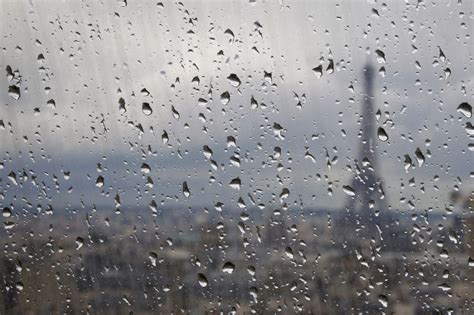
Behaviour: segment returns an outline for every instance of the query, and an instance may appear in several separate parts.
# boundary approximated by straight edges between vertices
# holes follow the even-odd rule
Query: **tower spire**
[[[373,208],[379,211],[386,208],[383,189],[383,181],[379,175],[376,149],[375,124],[374,95],[373,91],[374,77],[374,70],[371,64],[367,63],[363,70],[363,84],[364,90],[363,95],[361,123],[359,150],[351,186],[354,191],[355,195],[349,197],[346,204],[346,208],[359,214],[366,217],[373,217],[370,214],[374,212]]]

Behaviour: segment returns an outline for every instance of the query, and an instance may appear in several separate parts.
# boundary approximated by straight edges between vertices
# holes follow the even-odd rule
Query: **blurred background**
[[[473,71],[473,4],[469,1],[261,1],[34,1],[5,0],[0,3],[0,204],[2,210],[0,308],[1,314],[155,314],[272,313],[332,314],[365,313],[414,314],[472,314],[474,282],[474,176],[472,108],[474,90]]]

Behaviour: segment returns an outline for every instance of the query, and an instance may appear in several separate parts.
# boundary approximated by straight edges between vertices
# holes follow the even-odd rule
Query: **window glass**
[[[344,1],[139,1],[5,0],[0,2],[0,204],[2,214],[0,268],[0,314],[250,314],[344,314],[367,313],[406,314],[473,314],[474,277],[474,205],[473,50],[473,4],[468,0]]]

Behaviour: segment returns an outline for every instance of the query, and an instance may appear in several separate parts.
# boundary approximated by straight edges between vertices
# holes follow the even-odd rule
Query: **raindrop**
[[[385,130],[381,127],[379,127],[377,131],[377,135],[379,139],[380,140],[385,142],[386,141],[387,141],[389,137],[388,136]]]
[[[383,305],[382,306],[386,308],[388,305],[388,300],[387,296],[383,295],[379,295],[379,299],[378,297],[379,302]]]
[[[425,158],[422,152],[418,147],[415,152],[416,159],[418,163],[419,168],[420,167],[424,164],[425,160]]]
[[[54,109],[56,108],[56,104],[54,100],[55,99],[52,99],[48,100],[46,104],[47,106],[52,108]]]
[[[240,190],[241,185],[241,181],[239,177],[235,177],[237,178],[232,179],[229,184],[231,188],[235,189]]]
[[[144,87],[141,91],[142,96],[149,96],[150,95],[149,91],[145,88]]]
[[[100,188],[104,186],[104,180],[103,176],[99,175],[96,180],[96,181],[95,185]]]
[[[122,115],[126,112],[125,101],[123,98],[119,98],[119,102],[118,100],[119,106],[119,113]]]
[[[437,287],[441,289],[441,290],[446,292],[447,291],[451,290],[451,288],[448,284],[444,283],[441,284]]]
[[[14,185],[18,185],[17,180],[16,173],[12,171],[8,174],[9,181],[10,180]]]
[[[451,74],[451,72],[450,68],[446,68],[444,71],[445,77],[445,79],[448,79]]]
[[[281,193],[280,194],[279,199],[280,197],[280,201],[281,200],[285,199],[289,197],[290,192],[288,188],[283,188]]]
[[[20,98],[20,90],[18,86],[12,85],[13,86],[9,86],[8,91],[8,95],[14,99],[17,100]]]
[[[382,63],[386,62],[386,60],[384,52],[378,49],[375,52],[377,57],[377,61],[380,63]]]
[[[198,282],[201,287],[207,287],[208,283],[208,281],[204,274],[200,273],[198,275]]]
[[[472,117],[472,106],[466,102],[463,102],[457,107],[457,111],[463,114],[465,117],[470,118]]]
[[[224,92],[220,95],[221,104],[226,105],[229,103],[230,99],[230,93],[226,91]]]
[[[166,131],[163,131],[162,136],[162,142],[163,144],[167,144],[169,141],[169,137]]]
[[[227,262],[223,265],[222,270],[225,273],[232,274],[235,268],[235,265],[234,264],[230,262]]]
[[[474,267],[474,259],[470,257],[468,259],[468,266],[470,267]]]
[[[149,206],[153,213],[156,213],[157,211],[157,205],[155,201],[156,200],[152,200],[149,205]]]
[[[175,119],[179,119],[180,118],[180,114],[179,113],[175,108],[173,105],[171,109],[172,111],[172,113]]]
[[[198,105],[201,106],[205,106],[208,102],[207,100],[203,98],[199,98],[198,101]]]
[[[438,47],[439,51],[439,57],[441,61],[441,62],[445,62],[446,61],[446,57],[444,53],[441,49],[441,48]]]
[[[251,287],[249,291],[250,294],[254,300],[255,301],[257,301],[258,295],[258,289],[255,287]]]
[[[251,105],[251,109],[256,109],[258,108],[258,104],[254,97],[252,95],[250,103]]]
[[[77,237],[75,243],[76,241],[77,248],[76,246],[76,250],[78,250],[83,247],[84,243],[84,239],[81,237]]]
[[[149,174],[151,172],[151,168],[147,163],[143,163],[141,167],[141,172],[147,174]]]
[[[151,115],[153,111],[152,112],[152,108],[151,108],[149,103],[145,102],[142,105],[142,109],[143,113],[147,116]]]
[[[210,146],[204,145],[203,148],[203,153],[206,159],[211,159],[213,154],[213,151],[208,147]]]
[[[320,65],[312,69],[316,74],[317,77],[320,78],[321,78],[323,74],[323,70],[322,65]]]
[[[16,289],[19,291],[23,291],[24,287],[23,283],[21,282],[17,282],[16,285]]]
[[[404,167],[407,172],[412,165],[412,161],[409,155],[404,155]]]
[[[328,74],[332,74],[334,71],[334,64],[333,59],[329,59],[329,63],[326,69],[326,71]]]
[[[230,146],[236,147],[236,141],[235,137],[231,136],[228,136],[227,139],[227,147],[232,147]]]
[[[241,82],[237,75],[233,73],[231,74],[230,74],[227,78],[230,84],[234,87],[239,87],[241,83]]]
[[[11,217],[12,213],[11,209],[7,207],[6,207],[4,208],[3,209],[2,214],[4,218],[8,218]]]
[[[157,263],[157,259],[158,257],[156,253],[152,251],[150,251],[149,254],[149,258],[151,262],[152,266],[156,267]]]
[[[186,181],[184,181],[182,185],[182,190],[183,194],[185,197],[189,197],[191,195],[188,185]]]
[[[351,186],[347,185],[345,185],[344,187],[343,185],[343,190],[347,195],[351,196],[355,196],[355,192],[353,188]]]

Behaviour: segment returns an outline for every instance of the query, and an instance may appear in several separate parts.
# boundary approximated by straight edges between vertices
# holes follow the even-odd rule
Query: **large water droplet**
[[[382,306],[386,308],[388,305],[388,300],[387,296],[383,295],[379,295],[378,301],[382,304]]]
[[[231,188],[235,189],[240,190],[241,185],[241,181],[239,177],[235,177],[237,178],[232,179],[229,184]]]
[[[208,283],[208,281],[204,274],[200,273],[198,275],[198,282],[201,287],[207,287]]]
[[[17,180],[16,173],[12,171],[8,174],[9,181],[10,180],[14,185],[18,185]]]
[[[470,118],[472,117],[472,106],[466,102],[463,102],[457,107],[457,111],[463,114],[465,117]]]
[[[211,159],[213,154],[213,151],[208,147],[210,146],[204,145],[203,148],[203,153],[206,159]]]
[[[18,86],[12,85],[13,86],[9,86],[8,91],[8,95],[14,99],[17,100],[20,98],[20,90]]]
[[[189,197],[191,195],[188,185],[186,181],[184,181],[182,185],[182,191],[185,197]]]
[[[226,91],[227,92],[223,92],[220,97],[221,102],[223,105],[227,105],[229,103],[230,99],[230,93]]]
[[[234,87],[239,87],[241,83],[241,82],[239,78],[236,74],[232,73],[233,74],[230,74],[227,78],[230,84]]]
[[[375,51],[377,58],[377,60],[379,63],[386,62],[386,60],[384,52],[378,49]]]
[[[4,218],[5,217],[6,218],[11,217],[12,213],[11,209],[7,207],[3,208],[2,214]]]
[[[232,274],[235,268],[235,265],[234,264],[230,262],[227,262],[223,265],[222,270],[225,273]]]
[[[151,251],[150,253],[149,251],[149,258],[151,262],[152,266],[156,267],[157,259],[158,256],[157,255],[155,252]]]
[[[387,141],[389,137],[388,136],[385,130],[381,127],[379,127],[377,131],[377,135],[379,139],[379,140],[383,141]]]
[[[123,98],[119,98],[119,102],[118,100],[119,106],[119,113],[122,115],[126,112],[125,101]]]
[[[322,65],[320,65],[312,69],[315,73],[318,78],[321,78],[323,74],[323,70]]]
[[[416,159],[418,163],[419,168],[420,167],[424,164],[425,160],[425,158],[422,152],[418,147],[415,152]]]
[[[145,102],[142,105],[142,109],[143,113],[147,116],[151,115],[152,113],[153,112],[151,107],[149,103]]]
[[[76,240],[76,246],[77,244],[76,250],[78,250],[83,247],[84,243],[84,239],[81,237],[77,237]]]
[[[96,180],[96,181],[95,185],[100,188],[104,186],[104,177],[100,175],[99,175]]]
[[[351,196],[355,196],[355,192],[353,188],[351,186],[347,185],[345,185],[344,187],[343,185],[343,190],[347,195]]]

